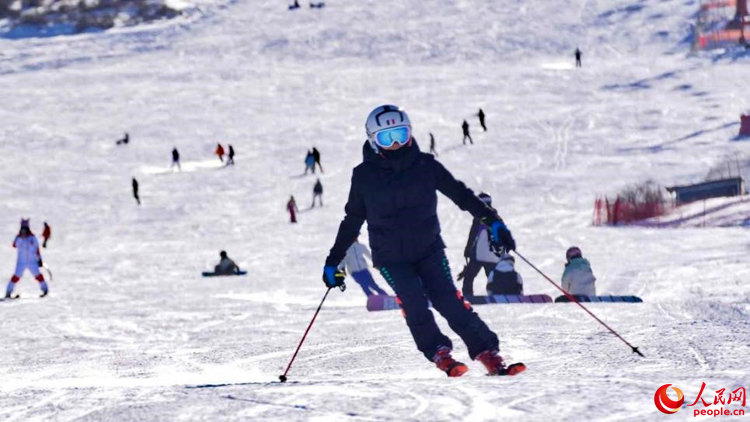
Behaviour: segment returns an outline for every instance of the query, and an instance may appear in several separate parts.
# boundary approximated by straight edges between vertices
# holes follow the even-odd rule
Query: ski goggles
[[[387,149],[397,143],[402,146],[409,142],[411,135],[409,126],[400,126],[379,131],[374,134],[376,144]]]

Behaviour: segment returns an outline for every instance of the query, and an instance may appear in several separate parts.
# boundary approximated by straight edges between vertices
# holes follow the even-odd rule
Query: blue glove
[[[485,217],[480,221],[486,226],[487,226],[490,233],[491,241],[492,245],[496,248],[503,248],[506,250],[515,250],[516,244],[510,231],[500,217]]]
[[[322,278],[325,285],[329,288],[339,287],[343,292],[346,288],[346,284],[345,286],[344,280],[346,276],[346,273],[334,266],[325,266],[323,276]]]

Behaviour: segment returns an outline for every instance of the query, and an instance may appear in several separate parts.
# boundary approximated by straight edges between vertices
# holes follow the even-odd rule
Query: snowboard
[[[618,303],[641,303],[644,301],[640,298],[632,295],[628,296],[603,295],[599,296],[579,295],[572,295],[577,301],[582,302],[595,302]],[[571,302],[568,297],[563,295],[555,298],[555,303],[569,303]]]
[[[248,271],[240,270],[239,272],[230,274],[218,274],[214,272],[202,272],[202,276],[205,277],[229,276],[237,276],[246,275]]]
[[[544,294],[536,295],[504,295],[482,296],[475,296],[464,299],[473,305],[496,304],[505,304],[524,303],[528,304],[543,303],[552,303],[552,298]],[[367,302],[367,311],[395,310],[400,308],[394,296],[378,295],[373,296],[369,296]]]

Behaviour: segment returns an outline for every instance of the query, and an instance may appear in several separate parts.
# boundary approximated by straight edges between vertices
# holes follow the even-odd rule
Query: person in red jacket
[[[287,209],[290,215],[290,222],[293,223],[297,223],[296,217],[296,213],[299,212],[298,207],[297,207],[295,198],[292,195],[287,203]]]
[[[13,243],[13,247],[17,249],[18,253],[16,269],[12,277],[7,286],[5,298],[11,298],[15,285],[20,279],[24,272],[28,269],[39,283],[42,293],[41,297],[48,295],[48,288],[47,284],[39,270],[43,265],[39,249],[38,241],[34,234],[30,231],[29,219],[22,219],[20,230]]]
[[[44,227],[42,235],[43,239],[43,243],[41,247],[46,248],[47,244],[48,241],[51,236],[51,228],[46,221],[45,223],[44,221]]]
[[[225,151],[222,145],[219,143],[216,148],[215,153],[220,159],[220,160],[223,164],[223,156],[225,155]]]

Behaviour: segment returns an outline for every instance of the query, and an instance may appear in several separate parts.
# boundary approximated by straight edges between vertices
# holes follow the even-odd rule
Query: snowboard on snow
[[[237,276],[246,275],[247,271],[242,270],[238,272],[230,274],[218,274],[214,272],[202,272],[202,276],[205,277],[229,276]]]
[[[469,303],[476,305],[491,304],[502,304],[525,303],[531,304],[538,303],[552,303],[552,298],[545,294],[538,294],[536,295],[503,295],[481,296],[476,296],[465,298]],[[379,295],[369,296],[367,302],[367,310],[372,311],[393,310],[400,309],[395,296]]]
[[[586,295],[572,295],[577,301],[582,302],[595,302],[618,303],[641,303],[644,301],[642,299],[636,296],[630,295],[623,296],[609,295],[594,296]],[[569,303],[572,301],[566,296],[563,295],[556,298],[555,301],[557,303]]]

